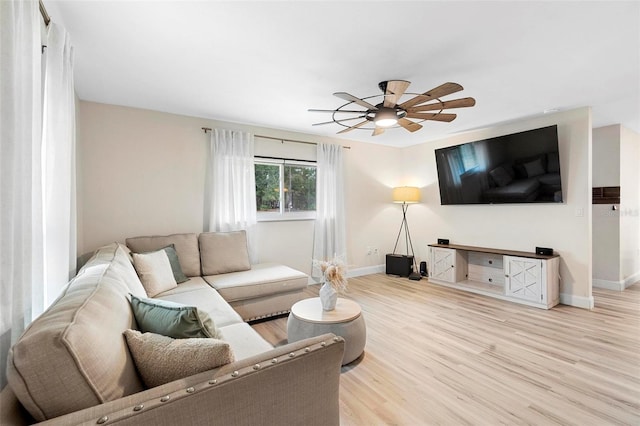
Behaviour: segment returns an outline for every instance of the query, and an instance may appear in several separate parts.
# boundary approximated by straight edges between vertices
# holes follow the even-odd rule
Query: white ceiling
[[[568,109],[584,106],[593,106],[593,127],[619,123],[640,133],[640,2],[464,1],[414,1],[410,2],[354,1],[256,1],[68,1],[44,0],[51,17],[67,28],[74,46],[76,91],[82,100],[137,107],[180,114],[330,136],[343,128],[335,124],[312,126],[315,122],[330,121],[330,114],[308,112],[308,108],[335,109],[346,102],[331,94],[341,90],[360,97],[379,95],[378,82],[393,79],[411,80],[410,92],[424,92],[447,81],[460,83],[466,90],[443,98],[475,97],[476,107],[453,110],[459,117],[451,123],[425,122],[422,130],[412,134],[401,128],[387,130],[384,135],[372,137],[370,130],[355,130],[337,137],[396,146],[409,146],[453,133],[538,114],[549,109]]]

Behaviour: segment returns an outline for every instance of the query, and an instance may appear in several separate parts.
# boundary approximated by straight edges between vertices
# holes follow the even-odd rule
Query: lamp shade
[[[420,202],[420,190],[416,187],[411,187],[405,186],[403,187],[397,187],[393,189],[393,195],[392,195],[394,203],[416,203]]]

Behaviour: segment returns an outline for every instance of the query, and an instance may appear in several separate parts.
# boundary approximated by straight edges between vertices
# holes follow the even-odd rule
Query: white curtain
[[[257,221],[255,186],[254,147],[254,138],[252,134],[244,132],[221,129],[212,129],[211,135],[205,199],[205,231],[225,232],[246,229],[251,263],[258,263],[255,239],[255,229]]]
[[[313,259],[319,261],[331,259],[335,256],[340,257],[346,265],[346,230],[344,192],[343,165],[343,147],[335,144],[318,144],[317,149],[316,205],[316,215],[313,252]],[[315,265],[312,272],[312,277],[321,277],[322,273]]]
[[[42,140],[44,184],[44,235],[45,265],[44,270],[46,286],[45,291],[45,305],[50,305],[57,297],[62,289],[76,273],[76,198],[75,175],[75,96],[73,78],[73,51],[68,33],[60,26],[52,21],[48,27],[44,89],[43,116],[43,136]]]
[[[8,350],[32,319],[40,314],[44,307],[43,256],[42,227],[41,122],[41,55],[40,18],[38,2],[33,1],[0,1],[0,169],[0,344],[0,388],[6,384],[5,367]]]

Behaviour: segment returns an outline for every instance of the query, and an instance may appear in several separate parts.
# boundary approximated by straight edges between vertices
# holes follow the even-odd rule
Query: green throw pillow
[[[172,302],[154,299],[141,298],[131,295],[131,304],[134,315],[140,331],[144,333],[149,332],[159,334],[177,339],[188,338],[214,338],[219,339],[221,336],[213,321],[206,312],[199,310],[193,306],[187,306]]]
[[[172,244],[163,248],[167,254],[176,283],[179,284],[189,280],[189,279],[182,271],[174,244]]]

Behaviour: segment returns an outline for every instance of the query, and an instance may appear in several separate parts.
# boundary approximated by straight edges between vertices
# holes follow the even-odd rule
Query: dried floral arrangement
[[[324,276],[325,282],[329,283],[336,292],[346,292],[348,283],[347,278],[347,267],[342,257],[337,256],[328,261],[322,261],[314,260],[312,263],[320,269]]]

